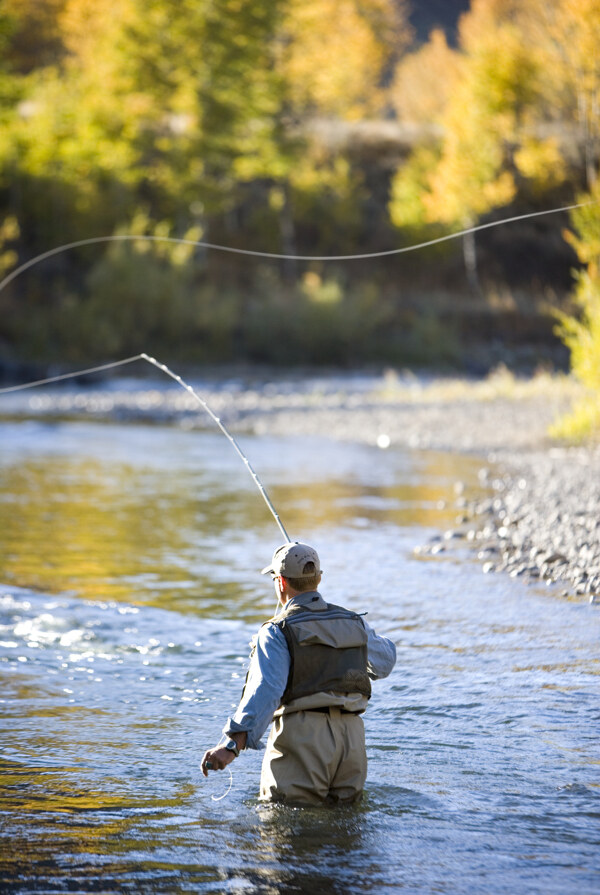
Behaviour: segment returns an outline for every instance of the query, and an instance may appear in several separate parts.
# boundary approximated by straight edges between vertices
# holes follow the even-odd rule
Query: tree
[[[469,282],[474,293],[480,292],[473,227],[482,216],[511,202],[517,193],[518,179],[545,180],[545,187],[550,182],[544,162],[553,161],[553,181],[560,181],[564,174],[561,156],[554,141],[538,138],[533,128],[540,87],[538,56],[524,38],[524,32],[516,16],[525,0],[474,0],[471,12],[461,19],[459,33],[461,58],[458,75],[441,121],[443,133],[438,159],[427,173],[417,165],[422,186],[419,206],[412,204],[416,212],[421,211],[426,221],[450,224],[467,231],[463,238],[464,259]],[[400,171],[394,197],[407,188],[408,176],[417,169],[413,167],[404,172]],[[393,219],[400,220],[393,198],[391,212]]]
[[[293,118],[331,116],[347,120],[355,120],[381,110],[385,97],[382,87],[384,73],[395,55],[406,47],[410,36],[407,20],[406,3],[389,0],[287,0],[280,43],[279,64],[287,83],[289,111]]]
[[[403,56],[396,67],[392,84],[389,91],[389,98],[399,119],[404,122],[430,124],[438,123],[443,116],[460,72],[460,54],[448,46],[444,32],[440,29],[435,29],[430,34],[429,41],[416,51]]]
[[[596,181],[600,156],[600,55],[598,51],[600,44],[600,0],[557,0],[553,4],[541,0],[526,0],[520,11],[520,19],[530,39],[537,45],[541,69],[544,73],[543,92],[543,110],[548,118],[559,122],[563,131],[570,126],[574,126],[583,157],[583,164],[588,187],[592,187]]]

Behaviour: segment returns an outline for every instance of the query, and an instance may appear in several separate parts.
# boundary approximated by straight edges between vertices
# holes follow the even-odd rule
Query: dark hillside
[[[456,39],[456,27],[460,16],[470,8],[470,0],[411,0],[410,22],[415,30],[415,43],[420,44],[426,42],[430,31],[436,27],[441,27],[445,33],[449,45],[455,45]]]

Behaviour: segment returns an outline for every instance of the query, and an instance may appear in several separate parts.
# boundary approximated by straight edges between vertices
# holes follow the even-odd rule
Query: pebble
[[[512,576],[561,584],[569,595],[587,596],[590,603],[600,605],[600,449],[597,445],[584,448],[565,448],[558,453],[540,450],[516,454],[508,452],[501,459],[511,472],[492,480],[493,498],[486,501],[472,501],[471,508],[477,527],[478,559],[486,558],[482,568],[485,573],[501,571]],[[501,563],[491,559],[495,551],[500,554]],[[473,538],[470,531],[463,536],[468,543]]]

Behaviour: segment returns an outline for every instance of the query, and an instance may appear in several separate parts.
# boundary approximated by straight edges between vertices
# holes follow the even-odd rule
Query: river
[[[509,577],[481,574],[481,564],[463,548],[424,557],[413,549],[453,523],[457,481],[471,494],[481,488],[478,461],[467,456],[390,449],[311,438],[244,437],[240,440],[291,536],[314,543],[322,557],[324,597],[367,613],[370,623],[396,641],[399,661],[390,678],[377,683],[365,718],[369,772],[364,800],[353,808],[315,810],[263,805],[257,799],[261,754],[246,752],[226,772],[203,778],[198,767],[204,749],[214,744],[242,689],[250,637],[275,606],[272,585],[258,574],[282,538],[245,467],[219,432],[200,432],[174,426],[25,419],[0,422],[0,709],[2,740],[0,890],[4,893],[487,893],[596,893],[600,886],[600,665],[598,657],[600,618],[597,608]]]

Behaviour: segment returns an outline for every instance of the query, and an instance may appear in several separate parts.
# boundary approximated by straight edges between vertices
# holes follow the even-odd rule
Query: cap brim
[[[261,574],[266,574],[274,571],[272,567],[272,565],[270,565],[261,570]]]

